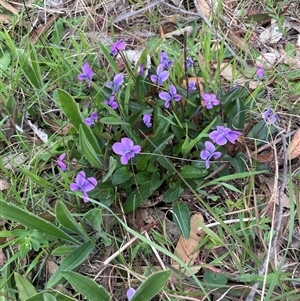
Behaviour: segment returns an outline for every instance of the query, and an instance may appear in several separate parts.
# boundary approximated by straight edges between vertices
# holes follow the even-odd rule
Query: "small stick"
[[[222,35],[218,33],[216,29],[214,28],[213,27],[209,20],[204,16],[197,5],[197,1],[194,1],[195,4],[197,9],[197,13],[190,12],[186,10],[178,8],[166,2],[163,4],[181,13],[194,16],[203,19],[203,20],[210,29],[213,30],[217,38],[221,40],[223,39]],[[243,60],[239,58],[233,49],[229,45],[226,41],[224,41],[224,45],[228,48],[227,49],[233,57],[235,57],[238,62],[245,67],[247,67],[247,65]]]
[[[137,237],[133,237],[122,247],[108,258],[103,262],[103,267],[94,278],[93,280],[96,280],[101,274],[103,270],[110,262],[120,254],[137,239]],[[142,234],[145,232],[140,233]]]
[[[271,245],[268,253],[262,264],[261,268],[258,271],[258,276],[262,276],[266,273],[268,262],[269,264],[269,259],[274,255],[275,247],[277,243],[283,215],[283,205],[284,191],[286,186],[288,182],[288,157],[286,141],[285,136],[282,132],[281,135],[283,147],[284,156],[283,167],[283,171],[282,180],[279,192],[278,214],[274,229],[275,233],[271,241]],[[245,301],[253,301],[259,284],[259,282],[258,281],[253,284],[249,293]],[[276,166],[278,166],[277,163]]]

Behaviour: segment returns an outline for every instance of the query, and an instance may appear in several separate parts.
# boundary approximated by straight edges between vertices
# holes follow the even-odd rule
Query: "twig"
[[[94,278],[95,281],[99,276],[100,276],[102,272],[110,262],[118,256],[134,242],[137,238],[138,237],[134,237],[129,240],[129,241],[113,254],[103,262],[102,267],[98,273]],[[143,234],[142,232],[141,234]]]
[[[237,223],[242,221],[244,222],[253,221],[257,219],[254,217],[250,218],[246,218],[238,219],[226,220],[222,221],[226,224],[230,224]],[[205,227],[208,228],[214,227],[218,225],[220,225],[220,223],[218,222],[213,222],[215,223],[206,224]],[[199,231],[203,228],[201,227],[202,226],[198,227],[198,231]]]
[[[261,276],[265,274],[269,260],[269,258],[273,256],[274,254],[275,247],[277,243],[283,215],[283,207],[284,191],[288,181],[288,156],[285,136],[282,132],[281,135],[282,142],[284,155],[283,170],[282,180],[279,192],[279,193],[278,216],[275,225],[274,229],[275,233],[273,238],[272,239],[270,248],[269,252],[264,260],[262,265],[258,272],[258,276]],[[253,301],[259,284],[259,282],[258,281],[253,284],[249,293],[245,301]]]
[[[197,11],[197,13],[190,12],[186,10],[176,7],[166,2],[163,4],[173,9],[174,10],[184,14],[191,15],[202,19],[211,30],[213,30],[217,38],[221,40],[224,38],[221,34],[219,34],[215,28],[214,29],[212,25],[210,22],[202,13],[198,5],[197,1],[194,1]],[[238,62],[245,67],[247,67],[247,64],[241,59],[238,56],[228,43],[224,40],[224,44],[227,48],[227,49],[233,57],[235,57]]]
[[[267,143],[260,147],[255,151],[251,152],[250,155],[251,157],[256,154],[262,152],[262,151],[267,149],[280,142],[281,142],[283,136],[285,139],[290,137],[295,134],[297,130],[294,130],[290,132],[289,133],[284,135],[282,133],[281,137],[278,138],[273,141],[272,142],[272,146],[271,143],[267,142]]]
[[[155,6],[161,3],[163,1],[161,0],[157,0],[153,2],[138,10],[130,12],[126,12],[121,14],[114,18],[112,22],[113,24],[124,20],[142,12]]]

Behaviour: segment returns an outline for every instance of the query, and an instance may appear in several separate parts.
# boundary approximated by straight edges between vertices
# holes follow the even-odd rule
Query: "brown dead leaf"
[[[249,80],[249,79],[241,75],[240,75],[237,77],[235,76],[233,67],[231,64],[225,63],[221,63],[220,66],[216,63],[212,65],[217,69],[219,68],[221,76],[225,78],[228,82],[233,83],[235,83],[239,85],[244,86],[247,84],[249,84],[249,88],[253,90],[257,88],[261,83],[260,81],[253,80]]]
[[[22,153],[18,153],[20,154],[8,154],[3,156],[2,159],[4,166],[7,170],[11,171],[18,167],[19,165],[24,164],[24,163],[26,160],[26,158],[24,154]]]
[[[0,5],[4,7],[5,9],[9,11],[15,15],[18,15],[19,13],[17,9],[6,1],[4,0],[0,0]]]
[[[2,268],[7,261],[4,253],[2,249],[0,249],[0,265]]]
[[[259,39],[261,43],[276,44],[282,38],[283,34],[280,30],[278,25],[276,21],[273,19],[272,18],[271,25],[262,32],[260,33],[259,38]]]
[[[30,40],[32,44],[35,44],[38,40],[39,36],[44,33],[52,26],[56,19],[60,17],[60,15],[59,14],[55,14],[50,18],[48,19],[47,23],[39,27],[39,28],[32,31],[31,34]]]
[[[181,277],[180,273],[172,272],[169,280],[172,281],[182,281],[182,275]],[[190,268],[193,274],[195,274],[200,270],[202,266],[198,265],[193,265],[195,266],[191,266]],[[158,271],[159,271],[163,270],[161,266],[152,266],[153,270]],[[149,270],[149,266],[140,266],[142,272],[147,271]],[[179,270],[179,265],[177,264],[178,265],[173,265],[173,268]],[[185,291],[186,293],[186,288]]]
[[[255,160],[259,162],[260,163],[269,163],[273,161],[274,159],[274,152],[271,148],[270,151],[264,152],[260,154],[255,155],[253,156]]]
[[[262,54],[256,58],[256,66],[262,67],[266,70],[272,70],[276,65],[280,57],[280,53],[275,49],[270,48],[271,51],[267,53]]]
[[[4,14],[0,14],[0,23],[5,24],[9,24],[11,23],[11,19],[10,16]]]
[[[260,175],[259,178],[260,182],[265,184],[267,185],[271,196],[269,202],[271,203],[275,203],[277,206],[279,203],[279,195],[280,183],[275,183],[275,179],[273,178],[269,178],[262,175]],[[286,208],[290,208],[290,197],[284,193],[283,196],[283,207]],[[297,198],[294,195],[294,200],[295,202]]]
[[[298,129],[294,136],[293,136],[290,147],[290,160],[294,159],[299,156],[300,156],[300,129]]]
[[[203,88],[202,83],[205,81],[200,77],[189,77],[188,79],[188,83],[191,83],[196,82],[196,87],[200,92],[201,93],[203,92]],[[181,87],[185,89],[187,88],[187,84],[185,79],[184,79],[181,84]]]
[[[205,17],[209,18],[210,15],[212,11],[212,4],[208,2],[212,2],[208,0],[197,0],[199,8],[202,13]]]
[[[56,272],[58,268],[57,264],[50,260],[49,259],[46,263],[46,270],[49,276],[51,276]]]
[[[286,64],[290,66],[290,68],[295,69],[300,69],[300,54],[299,49],[296,53],[296,54],[295,58],[290,57],[285,51],[284,49],[279,49],[279,50],[281,57],[282,60],[284,64]]]
[[[2,191],[8,189],[10,187],[10,183],[5,179],[1,178],[0,181],[0,191]]]
[[[179,29],[177,29],[168,33],[163,36],[166,38],[182,36],[185,34],[186,34],[188,38],[192,33],[194,29],[192,26],[186,26],[186,27]]]
[[[156,210],[155,212],[157,215],[160,221],[163,223],[167,233],[171,239],[173,241],[179,242],[178,241],[179,239],[181,234],[180,231],[174,222],[168,219],[166,213],[160,210]]]
[[[204,221],[203,217],[200,213],[192,216],[190,222],[191,227],[190,236],[187,240],[182,236],[180,236],[179,240],[176,247],[174,254],[180,258],[183,262],[189,265],[193,265],[198,255],[199,251],[200,250],[196,250],[197,247],[199,243],[202,239],[202,236],[204,232],[202,230],[198,231],[199,225],[199,223],[203,223]],[[176,261],[172,259],[172,265],[175,266],[179,264]]]
[[[68,124],[62,127],[58,124],[57,124],[55,120],[52,120],[52,119],[45,116],[43,116],[43,120],[50,126],[53,131],[58,133],[60,135],[65,136],[72,127],[72,124]]]
[[[244,41],[245,40],[241,38],[233,31],[229,30],[228,34],[227,35],[228,39],[232,41],[234,45],[238,47],[240,49],[247,52],[249,51],[249,45]]]

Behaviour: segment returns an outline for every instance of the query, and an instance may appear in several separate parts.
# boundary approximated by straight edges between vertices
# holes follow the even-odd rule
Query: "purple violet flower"
[[[114,56],[120,51],[125,50],[126,46],[126,43],[121,39],[117,41],[111,45],[111,49],[110,54]]]
[[[145,113],[143,117],[143,121],[144,123],[147,127],[151,127],[152,125],[151,118],[151,114]]]
[[[169,72],[167,71],[163,71],[163,66],[161,63],[157,68],[156,75],[151,75],[150,80],[155,83],[159,86],[161,86],[163,82],[167,80],[169,76]]]
[[[216,144],[221,146],[226,144],[227,142],[227,140],[234,144],[235,142],[241,134],[242,133],[238,131],[234,131],[229,128],[225,128],[224,126],[217,126],[217,130],[213,131],[209,134],[209,138]]]
[[[164,91],[159,93],[159,97],[163,100],[165,101],[165,108],[169,108],[171,101],[173,100],[177,102],[180,101],[181,97],[177,92],[175,87],[174,85],[170,85],[169,88],[169,93]]]
[[[88,63],[89,62],[85,62],[82,67],[82,74],[81,72],[78,76],[78,79],[81,81],[87,81],[88,85],[89,88],[92,80],[93,74],[93,72]]]
[[[127,295],[128,301],[130,301],[133,296],[136,292],[136,290],[132,288],[129,288],[127,291]]]
[[[98,118],[98,116],[97,112],[92,112],[91,116],[87,118],[84,119],[84,123],[89,126],[92,126]]]
[[[188,91],[191,92],[196,91],[196,81],[192,81],[188,83]]]
[[[127,138],[123,138],[122,137],[121,142],[117,142],[113,144],[112,148],[115,153],[119,155],[121,155],[121,160],[120,158],[122,164],[125,165],[129,162],[128,161],[141,151],[141,147],[138,145],[134,145],[133,141],[131,139]]]
[[[60,155],[57,160],[57,164],[63,172],[64,171],[67,169],[66,162],[65,164],[64,160],[66,156],[66,153],[64,153]]]
[[[257,66],[257,70],[256,73],[258,77],[258,78],[263,79],[265,77],[264,68],[260,66]]]
[[[214,145],[211,142],[207,141],[206,140],[205,145],[206,149],[205,149],[200,152],[200,158],[206,162],[206,168],[207,170],[210,166],[210,162],[211,158],[217,159],[221,157],[222,153],[220,152],[216,152],[215,149],[216,149]]]
[[[73,191],[78,191],[82,192],[83,196],[83,200],[85,203],[88,202],[88,197],[87,192],[92,190],[96,187],[97,183],[97,180],[93,177],[86,178],[86,175],[84,171],[80,171],[77,175],[75,181],[75,182],[70,184],[70,189]]]
[[[215,94],[208,94],[204,93],[201,95],[204,101],[204,102],[206,109],[212,109],[214,105],[215,106],[216,106],[220,104],[220,101],[217,99]]]
[[[267,125],[274,124],[278,119],[279,118],[277,114],[272,111],[274,110],[270,109],[266,109],[262,114],[262,117],[265,121]]]
[[[145,62],[141,63],[141,65],[139,65],[137,73],[140,77],[141,76],[144,74],[145,70]]]
[[[113,92],[118,92],[120,88],[120,87],[123,83],[124,80],[123,75],[122,73],[118,74],[114,77],[114,78],[112,82],[108,82],[106,85],[106,87],[110,88]]]
[[[169,60],[169,58],[166,52],[162,51],[160,54],[160,64],[162,64],[164,68],[168,70],[173,64],[174,62],[174,60]]]
[[[112,96],[110,96],[109,100],[104,100],[104,104],[108,105],[109,106],[114,110],[118,108],[118,104],[115,100],[115,98],[112,94]]]
[[[194,63],[193,59],[191,57],[187,57],[186,60],[186,64],[187,68],[192,68]]]

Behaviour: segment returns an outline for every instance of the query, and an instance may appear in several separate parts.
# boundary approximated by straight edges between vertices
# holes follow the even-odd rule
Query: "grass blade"
[[[3,200],[0,200],[0,215],[5,219],[12,220],[30,229],[34,229],[43,234],[49,236],[48,239],[57,239],[57,238],[68,241],[73,243],[78,244],[78,241],[67,234],[57,227],[51,223],[24,210],[14,205],[10,204]]]

